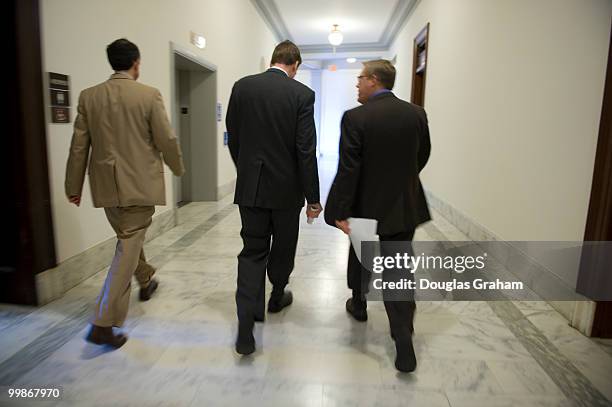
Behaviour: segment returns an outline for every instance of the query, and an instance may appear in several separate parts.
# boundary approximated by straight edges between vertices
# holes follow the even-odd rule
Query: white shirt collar
[[[274,69],[275,69],[279,70],[284,73],[288,76],[289,76],[287,72],[283,69],[277,66],[273,66],[269,68]]]

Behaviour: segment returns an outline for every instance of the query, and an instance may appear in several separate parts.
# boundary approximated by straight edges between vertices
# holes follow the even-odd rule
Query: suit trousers
[[[93,324],[102,327],[121,327],[127,317],[131,287],[131,279],[135,275],[141,287],[146,287],[155,271],[153,267],[147,263],[143,250],[146,230],[150,226],[155,209],[155,206],[133,206],[129,207],[116,207],[104,208],[108,220],[117,234],[118,241],[116,247],[115,254],[111,264],[102,290],[97,300]]]
[[[416,308],[416,303],[411,295],[409,299],[404,295],[402,298],[383,292],[384,304],[389,321],[391,330],[396,338],[409,338],[413,331],[413,321]],[[353,291],[353,298],[365,300],[364,295],[371,277],[371,273],[362,266],[352,246],[350,246],[347,273],[347,280],[349,288]],[[412,248],[411,244],[414,234],[414,230],[409,231],[387,236],[380,236],[381,245],[381,255],[386,256],[395,256],[398,247],[388,248],[384,246],[384,242],[406,242],[406,247],[402,247],[402,252],[405,251],[412,255]],[[393,280],[393,277],[389,278],[383,274],[383,280]],[[392,276],[394,270],[384,271]]]
[[[238,270],[236,299],[238,319],[241,323],[252,324],[256,315],[263,318],[265,307],[265,280],[266,272],[273,287],[272,298],[280,298],[289,280],[289,276],[293,269],[298,238],[299,224],[299,216],[302,208],[280,209],[270,209],[239,206],[242,224],[241,235],[243,241],[243,248],[238,257]]]

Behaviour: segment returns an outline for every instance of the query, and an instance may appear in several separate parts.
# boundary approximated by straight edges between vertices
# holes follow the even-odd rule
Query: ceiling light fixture
[[[347,62],[353,64],[351,63],[355,63],[357,60],[357,59],[353,57],[350,57],[346,59]]]
[[[328,39],[329,43],[333,46],[334,54],[335,52],[335,47],[339,46],[343,41],[343,35],[339,29],[338,28],[338,24],[334,24],[332,29],[329,35],[328,34]]]

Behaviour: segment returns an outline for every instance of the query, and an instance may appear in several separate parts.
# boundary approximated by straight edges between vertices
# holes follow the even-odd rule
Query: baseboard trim
[[[221,200],[235,191],[236,179],[233,179],[233,180],[227,183],[217,187],[217,200]]]
[[[542,297],[546,299],[546,292],[558,292],[558,287],[566,286],[558,276],[549,269],[528,255],[520,248],[515,246],[510,242],[505,241],[483,226],[438,197],[430,191],[426,191],[426,195],[429,205],[453,225],[475,242],[484,241],[495,241],[500,243],[487,248],[494,250],[488,252],[508,270],[523,282],[528,287]],[[569,301],[573,304],[566,304],[562,301],[545,301],[564,316],[572,326],[587,336],[591,334],[594,311],[594,301]]]

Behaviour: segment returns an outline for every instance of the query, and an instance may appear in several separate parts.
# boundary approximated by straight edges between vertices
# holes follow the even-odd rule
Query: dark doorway
[[[179,207],[191,202],[212,201],[217,201],[217,90],[217,76],[216,67],[194,58],[178,49],[173,49],[173,55],[175,96],[174,105],[175,129],[180,142],[186,173],[180,179],[176,178],[174,182],[175,194],[175,201]]]
[[[611,32],[610,45],[600,125],[594,169],[590,201],[584,240],[589,241],[612,241],[612,29]],[[578,290],[587,294],[605,286],[610,287],[612,282],[612,274],[606,265],[606,261],[592,261],[587,264],[584,255],[578,279]],[[597,301],[596,308],[591,336],[612,338],[612,302]]]
[[[412,84],[411,103],[424,107],[425,90],[427,66],[429,34],[429,23],[428,23],[414,39]]]
[[[0,266],[0,302],[37,305],[35,274],[56,266],[56,260],[50,203],[50,194],[48,176],[45,117],[44,108],[38,0],[11,0],[4,4],[5,36],[7,43],[4,65],[7,70],[5,84],[6,90],[5,121],[8,131],[1,139],[1,149],[4,153],[0,170],[4,196],[0,208],[3,218]]]

